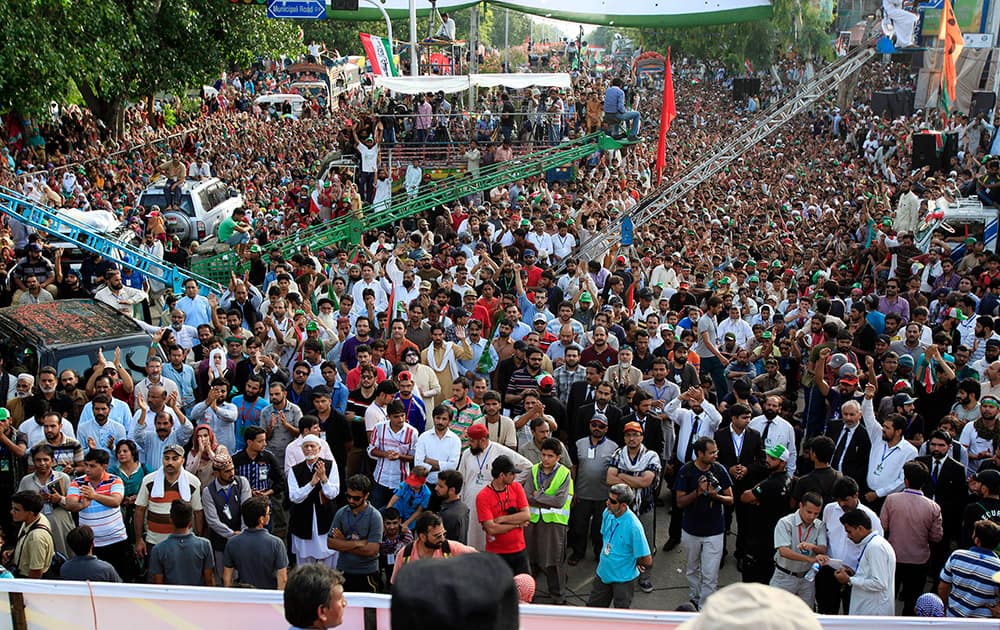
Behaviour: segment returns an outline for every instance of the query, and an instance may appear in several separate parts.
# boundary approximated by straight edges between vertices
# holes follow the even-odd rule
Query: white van
[[[270,94],[257,97],[254,102],[265,110],[273,104],[279,114],[286,103],[291,106],[291,114],[297,119],[301,117],[306,101],[305,97],[299,94]]]
[[[985,206],[976,196],[960,199],[943,209],[943,216],[935,217],[925,217],[918,226],[915,232],[915,244],[923,253],[929,250],[931,240],[935,232],[939,232],[950,247],[952,259],[958,261],[965,255],[965,239],[971,237],[983,243],[985,251],[996,252],[998,232],[998,208]]]
[[[202,241],[209,237],[217,236],[218,227],[221,222],[232,215],[234,210],[243,206],[243,199],[239,194],[229,189],[226,184],[217,178],[209,178],[201,181],[187,180],[182,184],[179,205],[179,210],[164,211],[164,220],[168,234],[176,236],[184,244],[195,240]],[[163,178],[153,181],[140,197],[139,204],[148,209],[155,205],[164,210],[166,205],[163,186],[165,182]]]

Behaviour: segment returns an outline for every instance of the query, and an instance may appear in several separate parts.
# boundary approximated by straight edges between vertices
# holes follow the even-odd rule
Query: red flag
[[[672,71],[670,57],[670,47],[668,51],[665,64],[663,100],[662,105],[656,168],[657,166],[657,185],[662,179],[662,172],[665,166],[666,150],[666,136],[672,120],[676,118],[676,111],[672,78]]]

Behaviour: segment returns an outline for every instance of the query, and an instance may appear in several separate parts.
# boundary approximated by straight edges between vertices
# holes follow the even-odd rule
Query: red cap
[[[546,374],[539,379],[538,383],[540,389],[551,389],[555,387],[555,383],[554,378],[550,375]]]
[[[419,488],[426,483],[426,477],[419,477],[412,472],[405,478],[405,483],[411,487],[415,488]]]
[[[413,376],[411,372],[407,371],[401,371],[397,376],[397,381],[409,381],[413,380]]]
[[[475,423],[470,425],[467,431],[467,435],[469,439],[481,439],[489,436],[489,431],[485,424]]]
[[[633,421],[626,423],[623,430],[623,434],[630,432],[637,432],[641,434],[644,433],[642,425],[638,422]]]

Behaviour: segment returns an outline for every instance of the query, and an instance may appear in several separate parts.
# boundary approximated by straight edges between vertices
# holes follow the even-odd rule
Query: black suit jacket
[[[662,421],[657,417],[651,415],[647,417],[644,423],[637,418],[634,413],[622,419],[623,426],[628,423],[633,421],[638,422],[643,425],[643,444],[648,449],[654,452],[662,458],[665,444],[665,440]]]
[[[585,381],[581,381],[572,384],[568,395],[566,407],[571,427],[569,437],[571,443],[575,443],[576,440],[587,435],[588,431],[585,430],[581,433],[576,433],[578,427],[583,425],[583,407],[592,403],[593,398],[591,395],[591,401],[587,402],[587,390],[588,386]],[[584,419],[589,422],[591,416],[588,416]]]
[[[572,425],[570,429],[576,436],[570,444],[574,444],[578,439],[589,436],[589,423],[596,412],[596,406],[594,402],[584,404],[575,411]],[[623,415],[621,410],[613,404],[608,404],[605,413],[608,419],[608,431],[606,437],[620,446],[624,446],[623,433]]]
[[[842,464],[839,470],[844,476],[849,476],[857,482],[862,494],[868,490],[866,483],[870,451],[872,446],[870,438],[862,420],[852,431],[850,441],[845,448]],[[834,440],[835,446],[838,442],[844,425],[842,420],[835,420],[828,423],[827,436]],[[831,462],[832,466],[837,462]]]
[[[740,480],[733,478],[734,492],[734,497],[738,497],[742,491],[751,488],[758,482],[767,476],[762,439],[760,433],[750,428],[745,429],[742,449],[737,456],[729,427],[715,431],[714,437],[718,450],[717,462],[729,470],[732,466],[741,465],[748,467],[748,473]]]
[[[922,489],[925,495],[940,504],[942,516],[945,540],[957,540],[961,524],[963,512],[968,500],[968,488],[966,480],[966,469],[961,463],[949,456],[942,463],[936,486],[930,476]],[[929,454],[915,458],[925,464],[929,472],[933,470],[933,459]]]

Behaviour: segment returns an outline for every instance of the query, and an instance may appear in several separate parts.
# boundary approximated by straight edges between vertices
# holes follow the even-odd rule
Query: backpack
[[[55,550],[49,567],[42,576],[43,579],[60,579],[61,569],[67,558],[63,553]],[[41,529],[49,533],[50,537],[52,536],[51,528],[41,523],[40,518],[34,525],[24,532],[18,538],[18,543],[22,538],[26,538],[30,533],[36,529]]]

